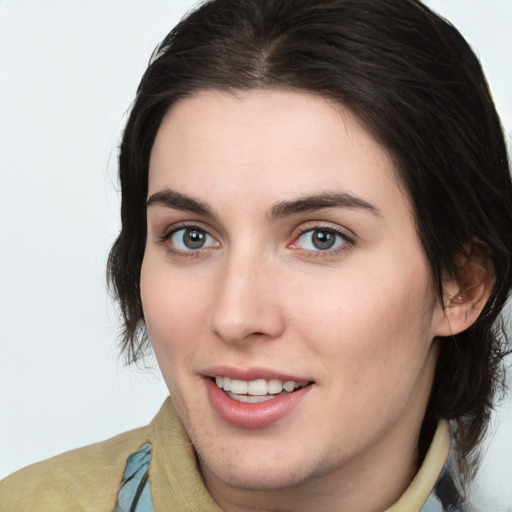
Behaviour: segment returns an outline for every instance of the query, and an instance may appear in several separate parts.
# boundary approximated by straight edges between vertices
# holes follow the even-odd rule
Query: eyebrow
[[[378,208],[363,199],[346,192],[338,191],[329,191],[316,194],[304,196],[291,200],[283,201],[276,204],[270,209],[269,219],[278,219],[296,214],[310,212],[326,208],[361,209],[380,217],[381,213]],[[215,210],[206,203],[186,195],[170,189],[164,189],[153,194],[147,199],[146,204],[147,208],[154,206],[161,206],[190,212],[210,218],[215,217]]]
[[[321,192],[317,194],[300,197],[293,200],[280,202],[271,209],[270,218],[277,219],[299,213],[304,213],[326,208],[338,208],[354,210],[365,210],[379,217],[382,216],[380,210],[376,207],[363,199],[346,192],[340,191],[330,191],[326,192]]]
[[[147,199],[146,204],[147,208],[154,206],[162,206],[166,207],[190,212],[210,218],[214,218],[215,214],[214,210],[207,204],[201,201],[175,191],[168,189],[164,189],[153,194]]]

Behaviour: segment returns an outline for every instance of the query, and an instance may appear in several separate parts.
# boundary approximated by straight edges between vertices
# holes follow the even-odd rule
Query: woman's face
[[[432,341],[444,319],[432,285],[427,261],[416,232],[410,203],[395,175],[389,156],[347,109],[305,92],[285,90],[259,90],[236,93],[205,91],[176,103],[163,120],[152,149],[149,178],[147,243],[141,272],[141,291],[146,324],[160,367],[178,412],[197,451],[206,481],[253,489],[276,489],[340,475],[357,475],[407,460],[407,472],[413,471],[417,438],[431,387],[436,358],[436,345]]]

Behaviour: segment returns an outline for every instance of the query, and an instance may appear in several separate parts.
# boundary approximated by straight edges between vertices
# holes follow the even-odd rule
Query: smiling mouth
[[[213,379],[218,387],[223,390],[228,397],[238,402],[251,403],[259,403],[274,399],[280,396],[289,395],[313,383],[310,381],[282,381],[278,379],[260,379],[248,381],[236,379],[232,379],[224,376],[215,376]]]

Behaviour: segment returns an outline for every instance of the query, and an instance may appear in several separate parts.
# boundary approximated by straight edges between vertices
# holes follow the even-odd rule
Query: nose
[[[228,343],[242,343],[250,339],[275,339],[281,335],[285,326],[283,311],[276,288],[276,284],[278,269],[270,262],[265,262],[263,258],[255,256],[241,255],[237,256],[233,255],[224,264],[223,271],[219,272],[218,295],[211,312],[210,327],[215,335]]]

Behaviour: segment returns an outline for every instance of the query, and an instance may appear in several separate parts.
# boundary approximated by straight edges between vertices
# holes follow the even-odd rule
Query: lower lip
[[[280,395],[273,399],[258,403],[251,403],[239,402],[230,398],[210,379],[205,379],[208,397],[214,410],[221,419],[227,423],[234,426],[247,429],[253,429],[262,428],[274,424],[289,414],[294,408],[298,406],[304,397],[311,390],[312,385],[306,386],[294,392],[284,395]]]

